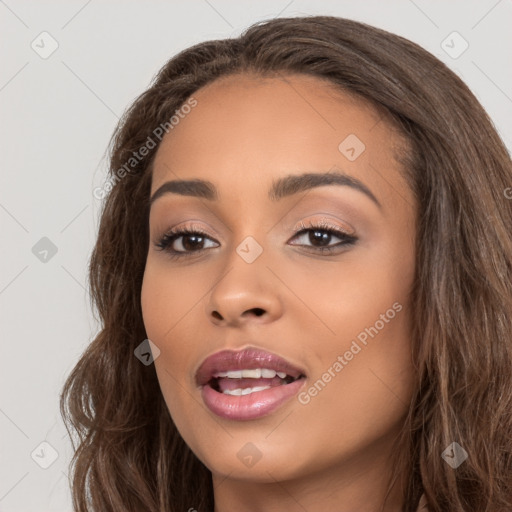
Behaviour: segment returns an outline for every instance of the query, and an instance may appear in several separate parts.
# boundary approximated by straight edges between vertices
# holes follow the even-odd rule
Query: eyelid
[[[174,225],[170,224],[165,227],[161,229],[155,229],[156,236],[159,237],[158,233],[165,234],[172,232],[177,232],[185,230],[194,231],[198,231],[205,234],[205,236],[218,238],[222,238],[217,234],[217,231],[209,224],[202,221],[196,220],[190,220],[184,221]]]
[[[346,222],[339,221],[341,225],[334,222],[327,218],[321,218],[317,219],[313,218],[305,221],[303,220],[299,221],[293,228],[294,233],[295,232],[306,229],[310,229],[314,228],[319,229],[331,229],[341,231],[346,234],[350,236],[356,236],[356,231],[351,225]]]

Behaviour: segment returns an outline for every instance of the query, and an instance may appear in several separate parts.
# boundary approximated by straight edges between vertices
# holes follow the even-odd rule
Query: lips
[[[302,369],[293,365],[284,359],[274,354],[254,348],[248,348],[241,351],[224,350],[209,357],[202,363],[196,374],[196,383],[200,387],[203,400],[206,406],[215,414],[222,417],[235,420],[245,420],[254,419],[268,414],[279,407],[292,396],[297,393],[304,383],[306,376]]]

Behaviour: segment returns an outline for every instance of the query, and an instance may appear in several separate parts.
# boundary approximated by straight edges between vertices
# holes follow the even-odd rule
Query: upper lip
[[[251,347],[239,351],[231,350],[223,350],[211,355],[204,360],[196,372],[196,382],[198,386],[206,385],[212,378],[215,373],[225,371],[247,369],[266,368],[286,373],[295,379],[306,374],[302,369],[293,365],[281,357],[269,352]]]

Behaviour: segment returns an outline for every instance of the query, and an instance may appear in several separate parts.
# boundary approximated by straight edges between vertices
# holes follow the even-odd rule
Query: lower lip
[[[207,407],[215,414],[226,419],[242,421],[256,419],[269,414],[277,409],[298,392],[300,388],[304,385],[305,379],[301,378],[289,384],[285,384],[271,388],[267,390],[255,392],[248,395],[234,396],[218,392],[208,385],[202,386],[202,398]]]

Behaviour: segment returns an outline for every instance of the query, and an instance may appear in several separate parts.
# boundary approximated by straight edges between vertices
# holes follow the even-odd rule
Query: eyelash
[[[171,258],[177,258],[188,257],[206,250],[207,249],[200,249],[193,251],[177,251],[170,248],[174,242],[181,237],[189,235],[197,235],[201,237],[211,239],[209,235],[200,228],[192,227],[183,227],[185,228],[171,229],[164,234],[155,244],[157,250],[161,250],[167,252]],[[347,233],[333,226],[323,223],[317,224],[311,223],[307,225],[301,222],[298,230],[292,238],[296,238],[311,231],[319,231],[335,236],[343,241],[329,247],[317,247],[311,246],[315,252],[326,253],[331,254],[336,248],[350,246],[354,245],[358,239],[356,236]]]

